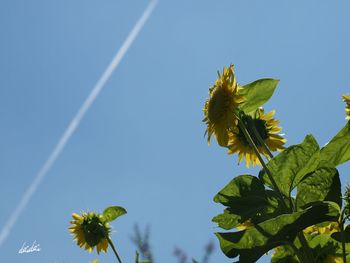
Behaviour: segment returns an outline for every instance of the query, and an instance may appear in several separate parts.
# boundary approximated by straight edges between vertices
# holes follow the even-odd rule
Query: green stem
[[[116,256],[119,263],[122,263],[121,258],[120,258],[116,249],[111,239],[107,236],[108,243],[109,243],[115,255]]]
[[[300,262],[307,262],[307,260],[305,259],[303,254],[301,253],[300,252],[298,248],[296,247],[294,243],[289,243],[289,244],[297,256],[297,258],[298,258]]]
[[[253,132],[255,136],[258,140],[259,142],[268,154],[271,159],[274,157],[272,153],[268,147],[265,142],[261,137],[258,131],[257,130],[255,125],[253,121],[251,120],[250,119],[249,123],[253,130]]]
[[[257,147],[251,137],[243,122],[242,121],[238,121],[238,124],[244,135],[248,141],[250,145],[253,149],[260,162],[269,178],[273,186],[277,192],[284,206],[284,208],[287,212],[289,210],[282,193],[281,192],[269,169],[267,167],[262,157],[261,156],[259,151]]]
[[[313,256],[309,246],[303,232],[301,231],[302,232],[298,232],[297,236],[302,246],[302,248],[305,254],[308,259],[307,263],[308,262],[316,262]]]
[[[340,222],[338,222],[340,227],[342,248],[342,253],[343,261],[344,263],[348,262],[346,260],[346,254],[345,243],[344,226],[345,221],[344,217],[344,213],[345,211],[344,209],[341,213]]]
[[[290,210],[294,211],[294,206],[292,201],[290,198],[290,209],[288,209],[288,207],[285,201],[284,197],[279,188],[271,173],[260,154],[260,153],[257,147],[251,137],[243,122],[239,121],[238,122],[238,123],[241,129],[248,141],[250,145],[253,149],[255,153],[263,167],[271,182],[273,186],[279,195],[285,210]],[[304,235],[301,231],[297,235],[302,247],[305,254],[308,259],[308,262],[315,262],[315,260],[312,254]],[[268,147],[258,132],[253,122],[249,122],[252,127],[253,131],[255,137],[266,151],[271,159],[272,157],[273,159],[273,155]]]
[[[272,153],[268,147],[265,142],[261,137],[255,126],[254,122],[253,121],[249,121],[251,122],[249,123],[252,127],[254,135],[267,153],[271,159],[274,157]],[[290,210],[295,211],[295,209],[293,201],[291,197],[289,199]]]
[[[343,262],[345,263],[347,262],[346,259],[345,242],[344,241],[345,236],[344,235],[344,228],[343,230],[344,224],[341,224],[340,228],[341,232],[342,246],[342,250]]]

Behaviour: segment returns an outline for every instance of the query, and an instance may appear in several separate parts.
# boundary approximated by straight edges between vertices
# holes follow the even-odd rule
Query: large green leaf
[[[275,181],[279,189],[284,195],[288,197],[293,189],[294,189],[303,178],[307,174],[315,170],[319,163],[319,146],[315,138],[311,135],[307,135],[302,143],[297,145],[293,145],[289,147],[269,161],[267,165],[268,169],[270,170]],[[273,187],[271,182],[264,170],[262,170],[259,175],[259,176],[265,183],[271,187]]]
[[[112,221],[121,216],[127,213],[127,212],[123,207],[117,206],[113,206],[106,208],[103,212],[103,216],[106,221],[108,222]]]
[[[338,133],[332,140],[321,149],[321,153],[320,160],[322,165],[326,165],[332,167],[334,167],[343,163],[349,160],[350,160],[350,125],[348,122]]]
[[[306,227],[326,221],[332,221],[339,217],[339,210],[337,205],[331,202],[321,202],[305,210],[289,214],[284,214],[275,218],[265,221],[255,226],[242,231],[226,233],[216,233],[217,236],[220,242],[221,249],[225,255],[231,258],[239,256],[239,262],[249,263],[257,261],[262,255],[275,247],[293,242],[298,232],[302,231]]]
[[[297,188],[298,192],[297,191],[296,204],[298,209],[303,208],[315,202],[322,201],[332,201],[336,203],[341,207],[342,202],[341,195],[341,185],[340,181],[339,174],[336,168],[324,167],[325,168],[320,168],[313,172],[307,175],[299,184]]]
[[[280,80],[272,79],[260,79],[248,84],[243,86],[243,89],[240,90],[239,94],[244,96],[246,101],[242,103],[240,108],[247,113],[253,112],[254,111],[258,108],[264,104],[270,99],[273,94],[276,87],[279,81]]]
[[[251,175],[241,175],[236,177],[227,185],[214,197],[214,201],[222,204],[227,207],[223,213],[213,218],[213,221],[217,223],[222,228],[227,229],[231,229],[244,222],[250,220],[254,224],[278,215],[279,213],[278,208],[282,206],[279,203],[277,195],[274,191],[266,190],[262,182],[258,178]]]

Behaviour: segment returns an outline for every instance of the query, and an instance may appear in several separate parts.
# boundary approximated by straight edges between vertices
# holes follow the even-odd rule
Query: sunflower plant
[[[110,236],[111,228],[109,223],[119,217],[127,213],[127,212],[123,207],[117,206],[112,206],[105,209],[101,215],[95,212],[82,212],[81,214],[73,213],[72,216],[71,226],[68,228],[76,241],[78,246],[90,252],[92,252],[95,247],[98,254],[102,251],[106,253],[109,245],[111,247],[119,263],[123,263],[112,241]]]
[[[240,87],[235,78],[234,69],[231,65],[218,74],[218,78],[209,90],[209,95],[204,107],[204,121],[207,127],[208,143],[213,132],[219,145],[227,149],[229,154],[237,153],[239,162],[245,160],[247,167],[258,165],[262,167],[258,175],[245,174],[234,177],[214,198],[214,202],[222,204],[225,208],[222,213],[214,217],[213,221],[226,231],[215,233],[220,243],[222,252],[229,258],[238,258],[238,262],[248,263],[255,262],[266,253],[272,251],[271,262],[277,263],[296,262],[310,263],[327,262],[350,262],[350,226],[346,225],[350,215],[350,186],[342,197],[340,177],[337,166],[350,160],[350,126],[349,122],[322,148],[311,133],[299,144],[286,147],[278,120],[274,118],[274,111],[265,113],[263,106],[271,98],[279,81],[274,79],[261,79]],[[346,104],[346,119],[350,120],[350,96],[344,94],[343,99]]]
[[[209,94],[203,109],[208,144],[213,134],[219,146],[226,149],[228,154],[238,154],[238,163],[245,161],[247,169],[251,166],[261,166],[260,171],[255,175],[248,173],[236,176],[214,196],[214,201],[224,206],[224,211],[211,220],[225,231],[216,233],[222,251],[228,258],[237,258],[240,263],[252,263],[258,261],[265,253],[271,253],[271,263],[350,263],[350,184],[342,194],[340,177],[337,166],[350,161],[350,95],[342,95],[345,105],[346,123],[334,137],[324,146],[320,146],[312,134],[308,134],[300,144],[287,146],[279,121],[274,117],[275,110],[265,112],[264,105],[272,96],[279,82],[278,80],[269,78],[261,79],[245,85],[239,85],[236,79],[233,64],[219,72],[213,86],[209,90]],[[118,263],[122,261],[111,239],[111,231],[110,222],[127,213],[125,209],[119,206],[110,206],[101,213],[91,212],[73,213],[70,230],[78,246],[90,252],[96,249],[97,253],[106,252],[110,246]],[[139,260],[140,254],[136,252],[135,263],[152,263],[152,258],[142,262]]]

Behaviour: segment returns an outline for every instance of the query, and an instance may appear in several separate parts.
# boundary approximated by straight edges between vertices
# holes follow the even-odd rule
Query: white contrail
[[[93,88],[91,92],[82,105],[70,123],[55,147],[44,164],[41,168],[28,188],[24,193],[19,203],[14,210],[0,233],[0,248],[11,231],[19,217],[28,204],[31,198],[38,188],[40,184],[64,149],[67,143],[78,127],[80,122],[99,94],[114,71],[118,66],[124,56],[152,13],[158,1],[159,0],[152,0],[147,7],[139,19],[110,63],[98,81]]]

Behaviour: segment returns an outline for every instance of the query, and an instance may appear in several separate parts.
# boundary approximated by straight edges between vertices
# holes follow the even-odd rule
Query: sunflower
[[[224,67],[222,75],[218,71],[218,78],[213,86],[209,90],[209,96],[203,109],[205,117],[203,121],[207,124],[207,128],[206,132],[208,136],[208,145],[210,142],[211,135],[214,134],[219,145],[225,147],[227,146],[229,139],[229,130],[236,126],[236,122],[235,111],[237,108],[244,100],[242,96],[237,94],[240,89],[236,81],[233,66],[231,64],[228,68]]]
[[[254,118],[248,115],[242,115],[241,120],[247,129],[254,143],[258,147],[259,153],[267,157],[268,153],[264,147],[257,138],[254,134],[253,124],[255,128],[267,147],[272,151],[279,151],[284,149],[284,144],[287,140],[279,134],[282,128],[278,126],[279,121],[273,118],[274,111],[265,114],[263,109],[259,108],[256,113]],[[246,166],[249,168],[251,162],[253,166],[260,165],[260,162],[249,142],[242,132],[241,128],[237,126],[230,132],[229,137],[228,154],[238,153],[239,163],[244,159],[246,160]]]
[[[73,225],[69,229],[71,233],[75,236],[74,238],[79,246],[90,252],[91,253],[95,246],[98,254],[102,251],[107,252],[108,244],[108,237],[110,232],[110,228],[107,222],[104,221],[102,215],[91,212],[87,213],[83,212],[81,216],[75,213],[72,214],[73,219],[70,223]]]
[[[345,109],[347,116],[346,115],[346,120],[350,120],[350,95],[343,95],[342,97],[344,101],[347,105]]]

